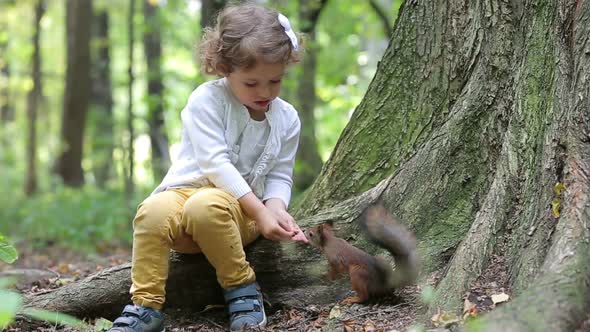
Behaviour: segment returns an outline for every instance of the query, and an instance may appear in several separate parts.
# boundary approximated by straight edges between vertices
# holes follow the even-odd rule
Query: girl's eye
[[[256,85],[256,83],[243,83],[248,87],[255,87]]]
[[[280,83],[282,81],[280,80],[271,80],[271,83],[276,84]]]

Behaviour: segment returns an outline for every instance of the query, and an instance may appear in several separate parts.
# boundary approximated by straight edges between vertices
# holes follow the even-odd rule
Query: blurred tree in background
[[[84,185],[84,170],[82,169],[83,147],[85,135],[86,119],[88,111],[90,96],[90,30],[92,14],[92,5],[91,0],[67,0],[66,5],[66,32],[67,48],[65,83],[65,91],[63,97],[63,111],[61,115],[61,127],[58,154],[55,167],[55,172],[67,186],[78,187]]]
[[[88,148],[88,154],[92,155],[91,168],[95,183],[102,188],[112,176],[112,170],[111,161],[114,148],[113,134],[114,130],[112,78],[111,71],[111,46],[109,34],[110,26],[110,15],[107,7],[96,5],[92,20],[91,65],[91,90],[90,111],[88,125],[88,134],[92,139]]]

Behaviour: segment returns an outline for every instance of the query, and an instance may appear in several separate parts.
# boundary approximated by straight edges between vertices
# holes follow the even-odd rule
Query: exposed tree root
[[[456,311],[460,308],[464,293],[481,274],[486,267],[501,238],[500,233],[508,214],[510,203],[513,197],[510,187],[510,177],[509,152],[510,146],[507,139],[497,166],[497,171],[490,189],[481,209],[477,214],[474,221],[461,244],[454,254],[450,262],[445,276],[437,286],[435,297],[429,308],[426,317],[430,317],[439,310],[448,311]]]
[[[567,190],[563,200],[563,213],[557,223],[551,244],[537,279],[511,302],[487,315],[480,324],[487,331],[571,331],[578,327],[590,309],[590,237],[590,146],[583,122],[571,132],[572,138],[564,175],[564,183]],[[589,117],[585,114],[573,120],[579,120]]]

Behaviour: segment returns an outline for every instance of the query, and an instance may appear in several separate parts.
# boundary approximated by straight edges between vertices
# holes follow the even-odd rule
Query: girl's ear
[[[219,75],[226,77],[229,76],[230,72],[230,68],[225,64],[218,64],[216,69]]]

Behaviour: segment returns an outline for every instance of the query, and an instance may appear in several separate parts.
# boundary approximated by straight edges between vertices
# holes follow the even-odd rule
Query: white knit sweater
[[[211,184],[228,192],[238,199],[252,190],[260,199],[279,198],[288,206],[291,194],[293,167],[298,144],[301,124],[296,111],[292,105],[278,97],[272,101],[266,114],[270,130],[266,144],[259,158],[254,164],[248,177],[244,178],[236,168],[240,148],[257,142],[239,141],[250,117],[247,108],[238,101],[231,91],[225,78],[204,83],[194,90],[181,114],[183,129],[179,152],[178,156],[161,183],[152,194],[174,187],[198,187]]]

